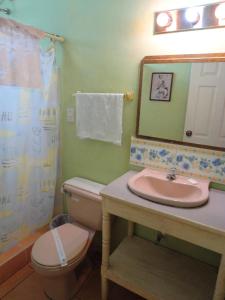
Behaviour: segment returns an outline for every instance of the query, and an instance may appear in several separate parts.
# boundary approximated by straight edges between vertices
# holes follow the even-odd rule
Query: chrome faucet
[[[176,169],[177,168],[174,167],[170,168],[166,177],[168,180],[172,181],[176,179]]]

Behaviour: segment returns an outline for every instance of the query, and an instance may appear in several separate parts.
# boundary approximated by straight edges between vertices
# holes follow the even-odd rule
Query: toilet
[[[76,293],[76,279],[75,270],[85,257],[90,246],[96,231],[101,231],[102,227],[102,199],[99,192],[106,186],[101,184],[81,178],[75,177],[63,183],[62,190],[66,196],[66,201],[69,215],[75,220],[73,223],[67,223],[45,233],[34,243],[31,254],[31,260],[33,268],[39,274],[42,281],[44,292],[47,298],[54,300],[68,300]]]

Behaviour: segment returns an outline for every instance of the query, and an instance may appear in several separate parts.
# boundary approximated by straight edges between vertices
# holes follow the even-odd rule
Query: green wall
[[[142,135],[155,137],[175,140],[182,141],[183,139],[184,126],[185,122],[186,109],[190,76],[191,64],[189,63],[174,63],[172,64],[148,64],[144,65],[143,76],[142,90],[139,132]],[[150,94],[152,73],[161,73],[165,72],[169,73],[173,72],[173,79],[171,91],[171,97],[170,101],[150,101],[149,98]]]
[[[67,5],[65,5],[65,1],[47,0],[38,0],[40,1],[31,0],[7,1],[7,0],[0,6],[5,8],[6,7],[11,9],[12,13],[9,17],[14,19],[20,22],[24,22],[25,24],[29,24],[45,31],[61,34],[64,34],[65,30],[64,23],[65,25],[64,18],[67,12]],[[2,17],[7,15],[1,14]]]
[[[138,24],[145,10],[149,5],[149,1],[145,0],[138,4],[136,0],[111,1],[107,0],[100,0],[96,1],[90,0],[69,1],[70,4],[66,22],[67,26],[66,38],[68,42],[65,45],[64,82],[64,89],[63,136],[63,169],[64,179],[76,176],[84,177],[104,183],[108,183],[128,170],[129,166],[129,157],[130,137],[135,131],[139,66],[141,58],[146,54],[147,50],[140,47],[141,41],[141,36]],[[75,124],[68,124],[65,120],[65,110],[67,106],[75,107],[75,99],[71,96],[75,91],[90,92],[119,92],[134,91],[135,95],[135,100],[124,105],[123,131],[123,143],[122,147],[107,143],[96,141],[78,139],[75,135]]]

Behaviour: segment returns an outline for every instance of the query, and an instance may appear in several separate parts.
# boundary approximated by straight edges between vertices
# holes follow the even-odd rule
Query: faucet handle
[[[171,181],[176,179],[176,168],[175,167],[171,167],[169,170],[168,174],[167,174],[166,178]]]
[[[176,173],[176,167],[172,167],[169,169],[170,173],[175,175]]]

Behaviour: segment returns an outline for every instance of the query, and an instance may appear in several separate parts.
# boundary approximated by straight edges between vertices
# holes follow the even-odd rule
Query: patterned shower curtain
[[[39,39],[32,33],[24,31],[12,24],[6,24],[2,26],[0,21],[0,253],[7,250],[36,229],[48,223],[53,213],[54,198],[57,172],[57,161],[59,126],[59,105],[58,82],[58,71],[54,64],[55,52],[53,48],[46,52],[41,52],[39,46]]]

